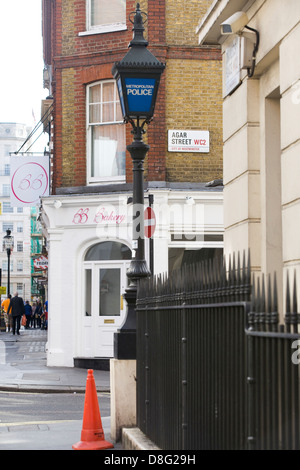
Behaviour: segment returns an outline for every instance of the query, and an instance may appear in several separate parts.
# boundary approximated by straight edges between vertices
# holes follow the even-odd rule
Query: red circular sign
[[[152,208],[151,207],[147,207],[144,212],[144,217],[145,233],[145,237],[150,238],[153,236],[156,226],[156,217],[154,212]]]

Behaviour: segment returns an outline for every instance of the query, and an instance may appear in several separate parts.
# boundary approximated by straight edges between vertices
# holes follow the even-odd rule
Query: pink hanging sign
[[[49,195],[49,157],[44,155],[39,157],[25,156],[11,156],[11,168],[10,173],[11,177],[10,192],[10,201],[12,206],[33,206],[39,204],[40,198]]]

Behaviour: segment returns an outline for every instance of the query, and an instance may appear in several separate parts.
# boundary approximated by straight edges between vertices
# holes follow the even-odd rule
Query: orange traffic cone
[[[97,450],[113,448],[115,446],[104,439],[104,435],[100,413],[96,388],[95,382],[93,374],[93,370],[89,369],[86,383],[86,387],[82,429],[81,436],[81,441],[73,445],[72,448],[76,450]]]

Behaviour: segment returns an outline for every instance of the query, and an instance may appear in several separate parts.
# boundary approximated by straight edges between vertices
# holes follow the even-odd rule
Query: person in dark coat
[[[25,312],[24,303],[22,298],[18,296],[18,293],[16,292],[10,302],[8,309],[8,313],[11,311],[13,323],[13,335],[15,335],[15,331],[17,331],[18,336],[19,334],[20,326],[22,315],[26,313]]]
[[[41,328],[41,317],[43,313],[42,304],[39,300],[36,307],[35,313],[37,320],[37,327],[40,328]]]
[[[29,302],[28,299],[25,303],[25,307],[26,325],[25,329],[29,329],[30,324],[32,316],[32,307]]]

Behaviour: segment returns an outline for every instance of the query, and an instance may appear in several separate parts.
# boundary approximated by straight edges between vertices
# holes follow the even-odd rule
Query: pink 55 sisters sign
[[[38,157],[26,156],[11,156],[11,167],[10,174],[11,178],[10,191],[10,201],[12,206],[33,206],[40,203],[39,202],[40,197],[47,196],[49,195],[49,157],[43,155]]]

